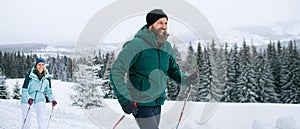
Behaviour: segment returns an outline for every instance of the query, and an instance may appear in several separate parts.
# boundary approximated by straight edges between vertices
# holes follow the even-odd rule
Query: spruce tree
[[[300,88],[299,87],[299,82],[297,82],[299,78],[299,54],[293,45],[293,43],[294,42],[290,41],[286,50],[285,53],[284,65],[282,65],[282,73],[284,76],[281,83],[282,89],[281,99],[283,103],[292,103],[296,104],[300,103],[300,98],[299,93]]]
[[[15,99],[20,100],[21,99],[21,95],[20,90],[21,90],[21,86],[18,81],[17,81],[15,85],[14,84],[13,94],[12,95],[13,99]]]
[[[101,71],[101,69],[100,65],[104,65],[107,67],[102,67],[102,68],[106,68],[103,78],[101,78],[101,86],[100,86],[104,94],[104,98],[116,98],[115,94],[114,96],[112,85],[110,81],[110,70],[112,66],[114,59],[115,59],[114,54],[115,53],[107,53],[106,59],[107,58],[106,64],[98,64],[100,68]]]
[[[199,61],[201,62],[199,67],[199,80],[200,78],[198,89],[196,89],[197,91],[196,101],[207,102],[211,100],[211,94],[210,94],[212,89],[211,88],[212,82],[212,78],[211,67],[209,54],[206,48],[204,48],[203,54],[203,58]]]
[[[198,77],[200,73],[200,69],[201,71],[203,64],[202,66],[203,62],[203,51],[201,45],[200,41],[197,46],[196,61],[197,65]],[[191,97],[193,101],[197,101],[198,94],[200,87],[200,85],[199,85],[201,82],[200,83],[201,79],[202,78],[197,78],[199,79],[199,83],[193,86],[192,91],[191,89],[190,99]]]
[[[250,51],[249,47],[244,40],[242,51],[241,49],[240,53],[241,59],[240,69],[241,73],[239,77],[238,78],[238,82],[234,89],[233,88],[235,96],[236,95],[234,100],[236,101],[234,102],[256,102],[256,100],[258,97],[257,93],[256,95],[255,82],[255,78],[253,74],[251,74],[250,63]]]
[[[6,77],[4,76],[3,75],[1,70],[0,72],[0,99],[9,99],[9,94],[7,88],[6,81]]]
[[[189,75],[190,74],[196,69],[196,62],[195,51],[191,43],[190,42],[188,49],[188,54],[185,61],[182,66],[182,68],[183,72]],[[183,100],[185,97],[187,93],[188,89],[188,87],[186,86],[182,87],[180,87],[180,90],[177,100]]]
[[[194,70],[195,68],[196,70],[196,62],[195,51],[191,43],[190,42],[188,49],[188,54],[186,58],[185,62],[182,67],[184,72],[189,74],[193,72]]]
[[[273,83],[274,81],[275,89],[276,93],[278,94],[282,93],[282,89],[280,83],[281,77],[280,79],[280,74],[277,73],[281,71],[280,67],[282,66],[279,63],[279,61],[275,46],[275,44],[270,41],[270,42],[267,47],[267,57],[269,62],[268,62],[270,65],[270,71],[274,78]]]
[[[75,92],[75,94],[71,95],[70,98],[72,101],[72,105],[77,106],[79,106],[85,109],[91,109],[89,108],[99,107],[103,106],[103,94],[100,88],[100,84],[99,79],[96,75],[96,73],[97,67],[93,66],[90,60],[86,65],[82,64],[80,64],[79,63],[78,68],[74,73],[74,77],[75,81],[77,84],[72,87]]]
[[[226,75],[226,63],[224,50],[221,48],[219,49],[217,48],[214,40],[212,40],[212,42],[210,46],[209,52],[211,67],[212,81],[211,90],[210,95],[211,93],[211,100],[209,101],[216,102],[220,102],[221,98],[222,98],[225,81]]]
[[[176,100],[178,95],[180,91],[180,87],[179,86],[176,82],[172,81],[169,79],[168,78],[167,85],[167,99],[170,100]],[[182,68],[182,62],[181,55],[176,45],[174,43],[173,48],[173,50],[175,55],[177,64],[178,64],[179,68]]]
[[[240,56],[238,50],[237,44],[235,44],[233,49],[231,49],[228,60],[227,65],[227,76],[228,80],[226,82],[224,89],[224,93],[222,98],[221,101],[226,102],[237,102],[237,100],[236,96],[238,95],[236,92],[236,91],[238,84],[238,79],[241,73],[240,72]]]
[[[280,102],[278,98],[278,95],[275,90],[276,87],[274,81],[274,77],[272,73],[271,72],[271,65],[267,57],[266,59],[266,55],[263,61],[263,64],[262,75],[260,79],[259,80],[259,84],[262,88],[260,90],[261,92],[262,102],[267,103],[275,103]]]

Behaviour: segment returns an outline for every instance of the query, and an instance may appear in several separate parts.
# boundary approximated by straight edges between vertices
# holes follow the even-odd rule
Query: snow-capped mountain
[[[227,42],[228,44],[232,44],[236,43],[239,45],[241,45],[245,39],[247,44],[257,46],[266,46],[268,43],[280,41],[283,45],[286,45],[289,41],[294,40],[295,40],[297,44],[299,44],[300,38],[300,21],[294,21],[292,22],[283,22],[275,24],[271,26],[258,26],[244,27],[232,29],[222,30],[217,30],[218,38],[219,38],[221,43]],[[299,45],[296,46],[299,47]]]
[[[241,44],[242,46],[244,39],[248,45],[252,45],[263,48],[266,47],[268,43],[280,41],[283,45],[287,45],[288,41],[295,40],[298,48],[300,49],[300,21],[294,21],[292,22],[284,22],[280,23],[270,26],[255,26],[245,27],[230,29],[216,30],[217,36],[217,39],[221,42],[217,42],[217,47],[222,47],[226,41],[229,47],[233,46],[236,43],[240,48]],[[0,46],[0,51],[7,51],[14,52],[18,51],[26,53],[34,53],[40,56],[44,57],[55,56],[60,55],[73,56],[76,51],[81,48],[76,48],[76,43],[72,44],[57,44],[35,43],[27,43],[11,44],[9,43],[5,44],[1,43]],[[198,42],[202,43],[205,47],[209,41],[195,40],[197,41],[187,40],[190,38],[184,38],[186,41],[180,40],[181,42],[175,42],[179,40],[172,41],[172,38],[169,38],[172,44],[174,43],[179,49],[183,56],[185,55],[190,42],[196,50]],[[96,48],[101,51],[101,53],[111,52],[114,51],[116,55],[122,48],[124,41],[121,41],[113,43],[112,42],[106,43],[100,43]],[[185,33],[185,37],[188,37]],[[180,34],[177,35],[180,37]]]

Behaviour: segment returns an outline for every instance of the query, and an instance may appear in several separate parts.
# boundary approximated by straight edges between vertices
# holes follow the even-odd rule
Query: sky
[[[18,0],[0,0],[0,44],[15,43],[55,43],[59,44],[64,43],[76,43],[83,29],[90,19],[99,11],[113,2],[110,0],[90,0],[86,1],[80,0],[76,1],[68,0],[61,1],[61,0],[42,1],[38,0],[28,0],[24,1]],[[269,26],[279,22],[296,21],[300,21],[300,15],[297,14],[300,10],[297,6],[300,5],[300,0],[228,0],[224,1],[216,0],[185,0],[189,3],[197,8],[208,20],[215,29],[226,29],[251,26]],[[106,38],[107,41],[122,41],[129,36],[123,36],[125,35],[132,34],[145,23],[144,17],[138,16],[133,19],[128,19],[122,23],[117,24],[111,32],[112,35],[108,35]],[[173,31],[177,31],[174,23]],[[134,24],[124,25],[124,24],[129,22]],[[114,31],[121,33],[113,35]],[[116,8],[116,11],[110,13],[119,13]],[[135,4],[129,4],[134,8]],[[168,27],[172,30],[172,24]]]

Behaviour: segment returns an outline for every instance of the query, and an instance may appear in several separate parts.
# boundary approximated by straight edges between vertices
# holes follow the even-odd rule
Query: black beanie
[[[151,10],[146,16],[147,27],[149,28],[149,26],[150,26],[156,22],[157,20],[163,17],[167,18],[168,21],[168,18],[166,14],[164,13],[162,9],[153,9],[155,10]]]

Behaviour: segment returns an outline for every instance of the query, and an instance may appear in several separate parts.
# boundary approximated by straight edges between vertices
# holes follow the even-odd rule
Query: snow
[[[252,103],[215,103],[187,102],[182,121],[179,126],[179,129],[300,129],[300,104],[274,104]],[[71,88],[75,83],[64,82],[57,80],[52,80],[52,85],[55,97],[58,103],[53,112],[49,129],[60,129],[64,128],[69,129],[106,129],[112,128],[115,123],[119,120],[124,113],[116,100],[110,99],[105,99],[105,106],[100,108],[96,108],[88,110],[84,110],[78,107],[71,106],[69,95],[74,93]],[[0,129],[13,129],[20,128],[22,123],[21,117],[20,102],[19,100],[4,100],[0,99]],[[183,102],[175,101],[167,101],[162,107],[162,114],[160,126],[161,129],[166,129],[175,128],[179,117]],[[131,115],[127,115],[118,126],[119,129],[136,129],[138,128],[132,116]],[[19,81],[20,87],[22,84],[24,79],[7,79],[7,83],[11,94],[16,81]],[[37,128],[37,126],[35,114],[32,115],[31,123],[33,128]],[[49,117],[51,110],[51,104],[47,103],[47,114]]]

